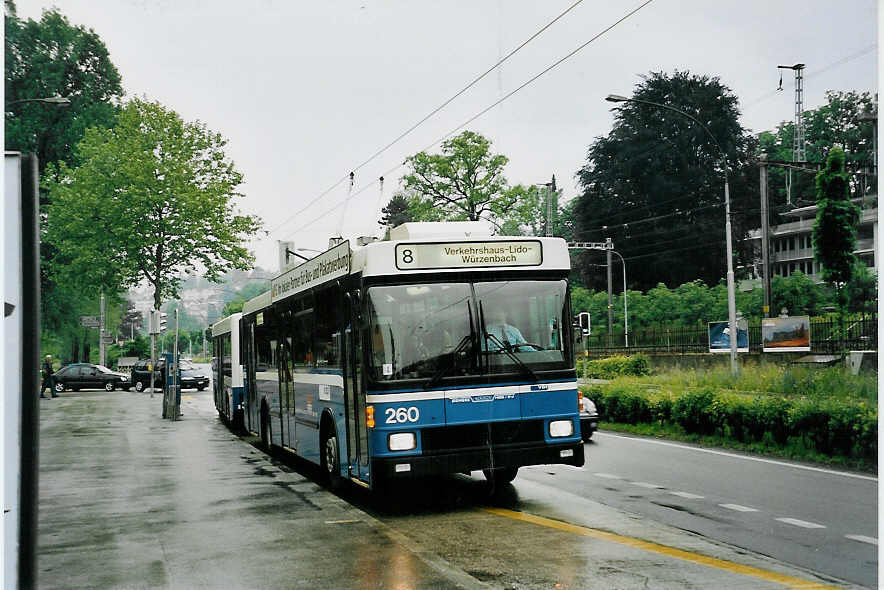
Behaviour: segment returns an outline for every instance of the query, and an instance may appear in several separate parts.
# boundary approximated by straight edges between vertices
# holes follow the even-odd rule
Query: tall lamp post
[[[614,94],[606,96],[606,100],[610,102],[630,102],[649,105],[674,112],[689,119],[701,127],[709,136],[720,152],[723,163],[725,211],[726,221],[725,227],[726,239],[727,274],[730,355],[731,373],[736,376],[738,372],[737,357],[737,338],[735,292],[733,265],[732,235],[727,164],[726,154],[715,137],[705,125],[693,116],[683,111],[667,105],[645,100],[630,98]]]

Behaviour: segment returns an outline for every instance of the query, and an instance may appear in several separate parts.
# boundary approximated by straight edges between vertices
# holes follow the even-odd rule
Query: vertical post
[[[547,238],[553,235],[552,228],[553,209],[552,198],[552,187],[551,183],[546,185],[547,191],[546,224],[546,230],[545,234]]]
[[[762,317],[771,317],[770,312],[770,291],[771,283],[770,279],[769,252],[769,224],[768,201],[768,168],[766,160],[766,155],[761,155],[759,160],[761,213],[762,274],[763,302]]]
[[[150,396],[152,399],[154,395],[155,379],[155,370],[157,361],[156,356],[156,332],[158,324],[158,311],[154,309],[150,310],[149,329],[151,341],[151,367]]]
[[[179,310],[176,305],[175,314],[175,340],[173,350],[173,362],[171,370],[173,371],[171,399],[170,404],[172,408],[171,417],[172,421],[177,421],[180,411],[180,392],[179,369]]]
[[[738,372],[737,357],[737,339],[738,335],[736,323],[735,291],[733,265],[733,254],[731,221],[729,191],[729,187],[727,179],[725,179],[724,191],[725,195],[726,223],[726,240],[727,274],[728,302],[730,342],[730,362],[732,375],[736,376]]]
[[[613,306],[612,277],[612,257],[610,249],[606,249],[606,271],[607,275],[608,313],[608,347],[612,347],[613,329]]]
[[[105,324],[106,320],[105,309],[105,299],[102,288],[100,295],[100,327],[99,350],[99,364],[106,367],[106,355],[105,332]]]

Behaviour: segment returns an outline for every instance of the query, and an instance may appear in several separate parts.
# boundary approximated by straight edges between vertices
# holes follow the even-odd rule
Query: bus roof
[[[371,242],[351,249],[349,241],[341,242],[313,258],[295,266],[286,267],[280,274],[271,280],[271,289],[244,304],[242,313],[247,314],[261,310],[273,303],[348,274],[362,273],[363,277],[453,274],[478,270],[490,272],[502,271],[530,273],[540,271],[570,271],[570,260],[565,239],[554,237],[491,236],[486,226],[479,222],[421,222],[404,224],[390,231],[391,240]]]

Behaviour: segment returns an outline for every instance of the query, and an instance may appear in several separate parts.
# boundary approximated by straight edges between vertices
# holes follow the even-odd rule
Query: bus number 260
[[[418,408],[413,406],[406,408],[402,407],[398,408],[388,408],[385,410],[386,416],[386,423],[390,424],[412,422],[417,422],[419,418],[419,412]]]

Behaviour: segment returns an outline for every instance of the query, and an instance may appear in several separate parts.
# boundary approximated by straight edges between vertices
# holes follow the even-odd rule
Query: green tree
[[[877,300],[878,296],[877,287],[877,278],[874,272],[863,264],[858,262],[852,274],[852,279],[846,284],[848,311],[855,313],[874,313],[877,308]]]
[[[850,193],[853,198],[864,196],[869,190],[873,190],[877,180],[873,175],[874,151],[873,134],[876,128],[872,121],[862,119],[863,115],[877,110],[877,95],[867,93],[828,91],[826,95],[826,104],[818,108],[805,111],[802,117],[805,129],[807,162],[819,164],[824,163],[829,149],[835,145],[841,146],[845,153],[845,169],[849,176]],[[794,122],[782,122],[774,132],[763,132],[759,138],[759,151],[772,160],[791,161],[794,136]],[[805,202],[809,205],[814,199],[814,175],[793,171],[792,176],[792,202],[799,205]],[[769,193],[772,206],[786,203],[786,183],[787,171],[772,166],[769,171]]]
[[[403,193],[397,193],[392,197],[390,201],[382,210],[382,218],[378,221],[379,225],[388,228],[393,228],[404,223],[410,222],[415,220],[409,206],[409,200]]]
[[[174,112],[157,103],[134,98],[121,110],[114,129],[90,128],[78,146],[82,164],[74,169],[61,162],[57,180],[48,183],[52,198],[49,213],[47,238],[60,252],[51,271],[56,275],[83,287],[119,289],[146,281],[153,286],[155,307],[160,309],[163,299],[176,298],[183,278],[200,270],[207,279],[217,281],[228,268],[249,269],[254,259],[241,242],[255,233],[261,224],[257,218],[236,213],[234,200],[242,177],[224,153],[225,140],[199,123],[186,123]]]
[[[511,188],[503,174],[503,169],[509,160],[505,155],[491,153],[491,141],[476,133],[467,131],[443,143],[440,155],[421,152],[407,158],[406,163],[410,170],[402,179],[405,190],[414,196],[410,200],[410,210],[415,220],[420,221],[488,221],[499,231],[512,217],[524,212],[517,206],[519,199],[529,194],[527,190],[519,187]],[[510,231],[521,222],[517,219],[507,226]]]
[[[14,2],[5,0],[5,102],[9,104],[19,100],[59,95],[70,99],[70,105],[62,108],[36,103],[17,103],[5,109],[5,148],[37,153],[40,173],[55,162],[76,163],[75,146],[88,126],[108,127],[113,124],[118,102],[123,93],[120,76],[110,59],[105,45],[93,31],[72,24],[55,9],[44,11],[39,21],[19,19]],[[79,359],[79,345],[84,336],[78,322],[83,306],[82,295],[66,283],[57,284],[49,275],[50,262],[58,255],[50,243],[43,239],[40,246],[41,264],[41,325],[43,341],[57,348],[52,351],[71,359]],[[47,200],[45,192],[41,197],[41,229],[45,231]],[[72,347],[69,353],[63,341],[69,342]]]
[[[109,127],[113,124],[118,102],[122,96],[121,77],[111,61],[106,47],[96,33],[81,26],[71,25],[67,18],[55,9],[44,11],[39,21],[20,21],[13,1],[5,0],[5,100],[7,104],[18,100],[59,95],[71,100],[69,107],[59,108],[37,103],[20,103],[7,108],[5,120],[5,148],[37,153],[41,172],[49,163],[64,162],[70,166],[75,164],[75,146],[89,126]]]
[[[689,114],[703,123],[715,139],[688,118],[651,105],[626,101],[615,109],[615,124],[609,135],[597,138],[589,147],[587,161],[577,174],[582,191],[575,206],[575,239],[596,242],[612,237],[616,249],[628,260],[642,261],[629,267],[630,286],[648,290],[661,282],[683,283],[697,279],[713,285],[726,273],[723,188],[725,171],[719,144],[727,157],[735,243],[742,258],[749,258],[748,246],[741,246],[740,237],[757,224],[757,212],[747,218],[748,210],[757,210],[758,173],[750,162],[755,140],[739,123],[738,98],[718,79],[677,71],[671,75],[652,72],[633,92],[633,98],[665,105]],[[600,253],[583,253],[576,259],[586,283],[596,288],[605,287],[602,273],[590,272]]]
[[[860,220],[860,213],[858,207],[849,201],[849,177],[845,170],[845,152],[839,147],[833,147],[829,153],[825,168],[816,177],[816,187],[818,210],[812,234],[815,259],[821,266],[821,275],[824,280],[839,289],[851,279],[856,259],[853,252],[856,245],[856,229]]]

